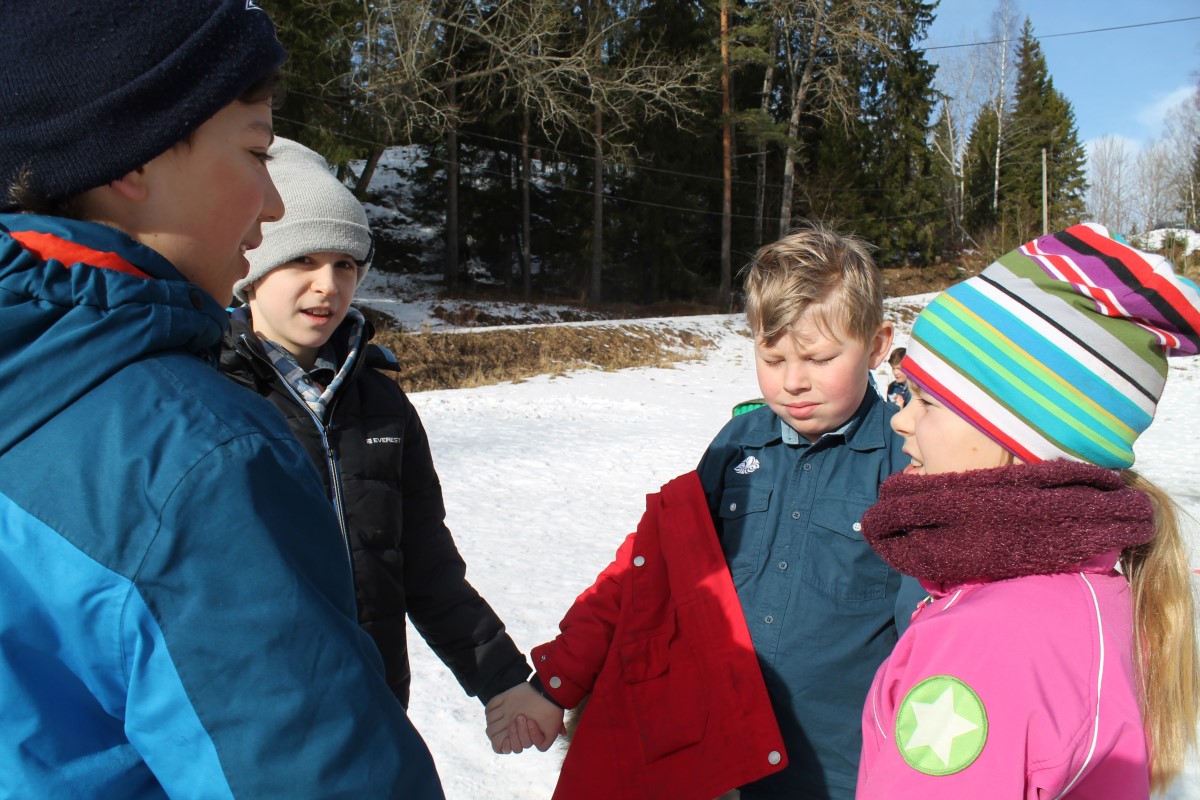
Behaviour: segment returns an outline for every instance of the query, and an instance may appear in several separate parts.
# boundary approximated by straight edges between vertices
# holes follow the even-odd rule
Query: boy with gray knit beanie
[[[347,536],[352,558],[360,622],[381,651],[390,688],[403,705],[408,705],[410,682],[405,617],[409,617],[468,693],[485,703],[514,686],[522,686],[531,669],[493,610],[465,578],[465,564],[444,522],[445,508],[427,437],[415,408],[393,377],[398,367],[390,352],[370,343],[373,327],[350,304],[356,288],[370,265],[372,242],[364,209],[320,155],[298,143],[277,137],[269,151],[268,169],[289,212],[282,221],[264,223],[262,244],[248,254],[250,270],[234,291],[247,305],[234,310],[220,365],[228,376],[262,394],[281,412],[315,464]]]
[[[298,257],[317,252],[336,252],[349,256],[357,265],[357,285],[367,273],[373,251],[373,243],[365,210],[351,192],[331,173],[329,165],[321,155],[299,143],[277,136],[269,149],[268,171],[287,208],[287,216],[284,220],[264,222],[262,243],[247,255],[250,266],[247,276],[235,284],[234,295],[246,303],[246,290],[269,272],[284,265]]]
[[[0,660],[0,795],[16,797],[366,797],[444,798],[429,752],[387,687],[377,650],[357,624],[347,548],[307,455],[269,404],[226,381],[214,368],[234,282],[244,277],[263,222],[280,219],[285,209],[263,163],[273,136],[271,101],[276,71],[286,56],[264,11],[248,0],[4,0],[0,16],[0,211],[0,247],[0,400],[7,418],[0,430]]]

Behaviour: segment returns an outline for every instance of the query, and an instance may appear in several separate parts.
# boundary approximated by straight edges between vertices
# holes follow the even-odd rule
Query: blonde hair
[[[1130,469],[1121,472],[1126,486],[1146,493],[1154,507],[1155,535],[1149,543],[1126,549],[1121,555],[1121,568],[1130,585],[1133,603],[1135,659],[1144,727],[1150,756],[1151,788],[1157,792],[1167,787],[1182,771],[1186,754],[1196,741],[1197,720],[1200,715],[1200,663],[1195,630],[1196,612],[1186,551],[1179,527],[1179,511],[1173,500],[1156,486]]]
[[[839,330],[863,342],[870,342],[883,323],[883,279],[869,252],[869,245],[856,237],[839,234],[817,225],[792,232],[780,239],[759,249],[745,271],[746,317],[752,332],[767,343],[773,343],[806,314],[813,311],[815,323],[828,331]]]

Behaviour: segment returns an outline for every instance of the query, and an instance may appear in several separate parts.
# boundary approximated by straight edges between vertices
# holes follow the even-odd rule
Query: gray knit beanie
[[[367,217],[361,203],[332,173],[330,166],[320,154],[294,141],[277,136],[269,149],[268,170],[284,202],[286,212],[280,221],[262,223],[263,241],[258,247],[247,252],[250,269],[246,278],[235,284],[234,293],[241,301],[246,302],[246,288],[273,270],[301,256],[316,252],[335,252],[350,255],[358,264],[358,282],[369,268],[373,247]]]

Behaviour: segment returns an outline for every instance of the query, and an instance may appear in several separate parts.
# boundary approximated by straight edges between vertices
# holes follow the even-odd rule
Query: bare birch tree
[[[1014,80],[1013,72],[1015,68],[1014,47],[1019,37],[1017,12],[1014,0],[1001,0],[992,16],[992,57],[993,61],[991,103],[998,124],[994,158],[992,206],[993,212],[998,214],[1002,154],[1005,144],[1005,124],[1008,113],[1009,97]]]
[[[787,90],[788,110],[782,194],[779,218],[779,235],[783,236],[792,225],[792,209],[802,120],[807,114],[835,124],[844,124],[857,114],[857,84],[850,74],[865,50],[884,61],[895,58],[881,32],[889,28],[888,21],[900,13],[896,6],[883,0],[790,0],[774,6],[780,22],[783,75]]]
[[[1110,135],[1101,138],[1094,143],[1089,153],[1089,191],[1087,201],[1087,212],[1090,219],[1123,233],[1133,232],[1129,226],[1133,223],[1134,209],[1133,200],[1137,193],[1131,148],[1125,139]]]
[[[987,98],[982,96],[984,85],[978,60],[969,52],[959,51],[954,55],[943,57],[939,62],[936,80],[939,96],[939,107],[937,127],[929,143],[935,154],[945,165],[952,183],[949,200],[950,219],[956,239],[961,242],[967,238],[963,222],[967,147],[975,115]]]
[[[1200,221],[1197,217],[1197,203],[1200,198],[1200,189],[1197,185],[1197,178],[1200,172],[1200,87],[1175,108],[1168,111],[1164,121],[1164,141],[1170,154],[1172,174],[1172,187],[1177,199],[1177,208],[1186,226],[1194,230],[1200,230]]]
[[[1136,198],[1136,208],[1141,221],[1141,231],[1148,231],[1170,222],[1179,206],[1173,171],[1173,156],[1168,145],[1161,140],[1143,148],[1138,154],[1135,163],[1138,190]]]
[[[775,84],[776,60],[773,55],[777,52],[780,35],[779,17],[773,13],[769,15],[765,66],[760,98],[760,116],[764,122],[770,119],[771,100]],[[763,244],[764,219],[765,215],[768,151],[763,141],[757,158],[754,233],[754,242],[756,246]]]

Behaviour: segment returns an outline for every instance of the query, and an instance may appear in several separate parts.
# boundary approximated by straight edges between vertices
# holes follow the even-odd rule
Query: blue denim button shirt
[[[862,539],[860,520],[865,510],[877,500],[880,482],[910,462],[889,422],[897,410],[869,386],[860,407],[846,424],[811,444],[787,425],[767,406],[731,419],[710,445],[698,469],[789,753],[789,768],[744,789],[742,797],[853,798],[861,741],[860,720],[865,697],[877,667],[890,652],[898,636],[896,618],[901,576],[884,563]],[[908,608],[899,615],[907,622]]]

